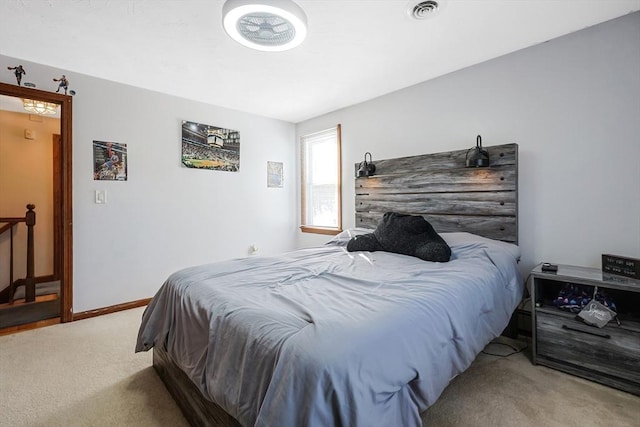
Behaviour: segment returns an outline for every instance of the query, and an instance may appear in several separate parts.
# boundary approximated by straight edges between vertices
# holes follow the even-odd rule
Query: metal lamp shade
[[[467,151],[466,160],[466,167],[470,168],[473,167],[490,167],[490,157],[488,152],[482,148],[482,140],[480,135],[477,135],[476,146],[472,148]]]

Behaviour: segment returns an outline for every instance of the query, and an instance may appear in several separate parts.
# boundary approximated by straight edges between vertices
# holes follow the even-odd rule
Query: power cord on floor
[[[491,353],[484,350],[481,351],[481,353],[492,356],[501,357],[508,357],[521,352],[528,348],[528,344],[525,344],[524,347],[517,349],[510,345],[505,343],[501,343],[497,342],[499,343],[491,343],[506,346],[511,348],[514,350],[510,353],[506,354],[501,354]]]
[[[508,357],[521,352],[528,348],[528,343],[523,341],[518,340],[504,336],[499,336],[490,342],[481,352],[488,355],[500,357]],[[491,344],[506,346],[513,350],[511,353],[503,354],[494,353],[486,350]]]

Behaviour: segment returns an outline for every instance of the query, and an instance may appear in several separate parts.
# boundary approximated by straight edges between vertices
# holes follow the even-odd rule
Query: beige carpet
[[[528,354],[520,353],[504,358],[480,354],[470,368],[452,381],[436,403],[423,416],[424,426],[462,426],[487,427],[492,426],[543,427],[640,427],[640,397],[636,396],[548,368],[532,365]],[[491,343],[487,348],[496,352]]]
[[[133,347],[143,308],[139,308],[109,315],[0,337],[0,426],[187,426],[186,422],[151,366],[151,353],[133,354]],[[523,353],[504,358],[481,354],[469,370],[452,381],[437,403],[424,414],[425,424],[431,426],[582,426],[640,426],[640,397],[635,396],[542,367],[532,365]]]

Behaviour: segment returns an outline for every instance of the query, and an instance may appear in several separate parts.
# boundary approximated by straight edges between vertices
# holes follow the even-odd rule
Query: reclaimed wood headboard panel
[[[495,146],[484,147],[490,154],[491,166],[486,168],[465,168],[467,149],[447,152],[373,161],[376,167],[376,176],[355,179],[356,226],[375,228],[385,212],[392,211],[406,214],[421,215],[427,219],[438,232],[466,231],[493,239],[518,243],[518,144],[507,144]],[[359,164],[355,164],[356,172]]]

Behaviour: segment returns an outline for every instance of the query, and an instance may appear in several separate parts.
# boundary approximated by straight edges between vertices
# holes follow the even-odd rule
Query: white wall
[[[22,63],[28,73],[22,81],[35,82],[40,89],[56,91],[51,79],[65,73],[75,93],[73,108],[73,188],[74,312],[80,312],[153,296],[168,275],[183,267],[248,255],[250,245],[257,244],[260,256],[293,249],[296,235],[294,128],[293,124],[196,102],[11,58],[0,56],[0,69]],[[240,172],[230,172],[189,169],[181,166],[181,120],[186,120],[239,130],[241,139]],[[92,144],[93,139],[128,144],[128,182],[93,181]],[[284,188],[266,188],[267,161],[284,162]],[[106,189],[108,204],[94,204],[94,190]],[[15,84],[12,73],[0,74],[0,81]]]
[[[543,261],[588,266],[599,268],[601,253],[640,257],[640,13],[636,13],[501,57],[388,95],[297,124],[297,137],[341,122],[343,135],[343,223],[345,228],[354,225],[354,163],[362,161],[364,152],[371,151],[373,160],[468,148],[475,145],[475,136],[481,133],[484,145],[519,143],[519,237],[523,255],[522,272]],[[307,246],[326,241],[326,237],[298,232],[298,245]]]

